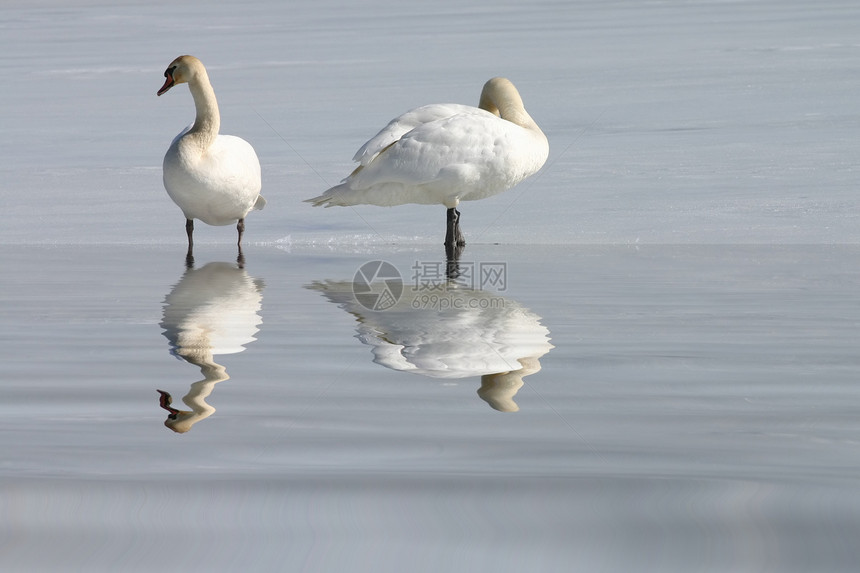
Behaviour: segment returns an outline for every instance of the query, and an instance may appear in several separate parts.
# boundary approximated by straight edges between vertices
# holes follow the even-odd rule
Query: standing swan
[[[360,164],[342,183],[307,201],[316,206],[347,206],[361,204],[391,206],[409,203],[426,204],[443,204],[447,209],[446,246],[463,246],[465,241],[459,226],[459,201],[483,199],[509,189],[541,168],[548,157],[548,139],[525,110],[521,97],[512,82],[504,78],[492,78],[484,85],[478,107],[455,104],[435,104],[416,108],[396,118],[360,148],[353,159]]]
[[[164,72],[166,81],[156,94],[160,96],[177,84],[188,83],[196,108],[196,120],[174,138],[164,158],[163,167],[163,181],[168,194],[181,209],[186,217],[186,231],[188,239],[187,259],[192,260],[194,219],[198,219],[210,225],[227,225],[237,222],[238,246],[240,255],[245,216],[253,209],[262,209],[267,201],[260,195],[261,183],[261,168],[253,147],[246,141],[236,136],[219,135],[220,117],[217,101],[206,70],[201,61],[191,55],[184,55],[175,59]]]

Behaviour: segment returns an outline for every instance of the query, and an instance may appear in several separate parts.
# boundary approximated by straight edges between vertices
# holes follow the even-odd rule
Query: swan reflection
[[[190,391],[181,399],[191,410],[180,410],[171,406],[172,398],[167,392],[160,390],[160,406],[169,412],[164,425],[176,432],[186,433],[195,423],[210,416],[216,410],[205,402],[217,383],[229,378],[225,368],[213,360],[216,355],[242,352],[247,344],[253,341],[262,321],[260,313],[264,281],[250,277],[240,265],[223,262],[212,262],[198,269],[188,268],[180,280],[166,297],[161,325],[168,340],[173,355],[200,368],[203,379],[190,385]]]
[[[481,386],[477,394],[494,409],[505,412],[518,411],[514,397],[523,384],[523,378],[541,370],[539,359],[553,348],[549,341],[549,330],[540,323],[540,317],[517,302],[490,292],[465,288],[450,283],[442,292],[432,293],[405,285],[397,303],[383,311],[370,310],[356,299],[351,281],[317,281],[306,287],[320,292],[329,300],[357,318],[357,338],[372,348],[375,363],[396,370],[434,378],[453,379],[481,376]]]

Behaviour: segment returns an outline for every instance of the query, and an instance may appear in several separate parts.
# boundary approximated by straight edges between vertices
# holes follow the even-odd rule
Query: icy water
[[[858,8],[851,2],[448,2],[261,2],[234,3],[8,2],[0,15],[2,138],[0,243],[0,568],[4,571],[655,571],[855,571],[860,530],[860,304],[860,257],[856,168]],[[303,202],[350,172],[352,153],[392,117],[414,106],[434,102],[476,103],[482,82],[494,75],[510,76],[550,140],[551,156],[543,172],[507,193],[460,208],[468,244],[456,265],[444,258],[442,207],[315,209]],[[208,66],[223,115],[222,130],[251,140],[262,161],[267,209],[248,216],[244,257],[237,261],[233,228],[197,226],[194,264],[186,266],[183,220],[161,185],[161,159],[172,137],[193,118],[192,100],[183,86],[157,98],[165,65],[182,52],[195,54]]]

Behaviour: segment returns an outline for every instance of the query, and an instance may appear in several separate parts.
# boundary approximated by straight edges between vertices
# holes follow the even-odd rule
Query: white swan
[[[164,73],[166,81],[156,94],[160,96],[177,84],[188,83],[196,108],[196,120],[174,138],[164,158],[163,167],[163,181],[169,196],[182,210],[186,218],[186,229],[188,240],[188,257],[192,256],[194,219],[198,219],[210,225],[228,225],[237,222],[238,242],[240,253],[245,217],[252,209],[262,209],[267,201],[260,195],[261,183],[261,168],[253,147],[246,141],[236,136],[220,135],[220,115],[214,92],[203,64],[194,56],[184,55],[172,61]]]
[[[464,245],[465,241],[459,227],[459,201],[482,199],[509,189],[541,168],[548,157],[548,139],[526,111],[521,98],[513,83],[504,78],[492,78],[484,85],[478,107],[455,104],[436,104],[416,108],[395,119],[359,149],[354,158],[360,164],[342,183],[307,201],[316,206],[347,206],[361,204],[392,206],[410,203],[425,204],[443,204],[448,210],[446,244]]]

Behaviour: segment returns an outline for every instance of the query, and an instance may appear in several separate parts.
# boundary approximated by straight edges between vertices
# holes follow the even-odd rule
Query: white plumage
[[[166,82],[158,92],[160,96],[178,83],[188,83],[196,108],[196,120],[175,137],[164,158],[163,167],[164,185],[170,197],[181,209],[187,220],[186,226],[191,256],[192,247],[193,220],[198,219],[210,225],[226,225],[237,223],[240,249],[245,217],[252,209],[262,209],[266,202],[260,194],[261,184],[261,168],[253,147],[246,141],[236,136],[220,135],[220,115],[215,95],[204,66],[196,57],[185,55],[175,59],[165,71]]]
[[[449,237],[452,216],[460,202],[485,198],[509,189],[541,168],[548,157],[548,139],[526,111],[519,93],[511,82],[504,78],[494,78],[485,83],[478,107],[455,104],[435,104],[416,108],[396,118],[359,149],[353,159],[360,164],[342,183],[307,201],[317,206],[345,206],[363,204],[390,206],[412,203],[423,204],[441,204],[449,209]],[[464,243],[457,224],[458,217],[454,217],[453,224],[457,226],[454,237],[460,245]]]

